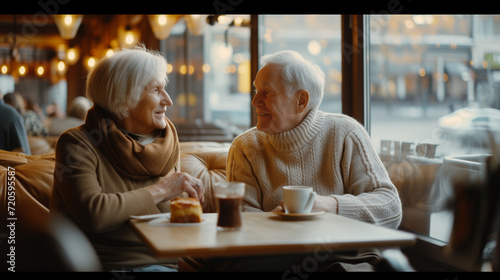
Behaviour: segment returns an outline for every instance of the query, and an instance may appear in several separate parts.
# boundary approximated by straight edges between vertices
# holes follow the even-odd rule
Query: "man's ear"
[[[301,113],[307,109],[305,108],[308,108],[309,99],[309,95],[308,91],[304,90],[299,90],[297,93],[297,100],[296,98],[297,106],[297,112],[300,113]]]

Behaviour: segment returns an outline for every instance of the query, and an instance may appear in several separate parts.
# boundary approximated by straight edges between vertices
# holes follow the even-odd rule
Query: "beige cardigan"
[[[266,134],[253,127],[238,137],[233,142],[228,155],[227,170],[228,181],[243,181],[252,187],[247,188],[243,203],[245,211],[270,211],[279,205],[282,198],[282,185],[302,185],[311,186],[320,195],[332,195],[338,200],[338,211],[340,215],[397,229],[402,217],[401,203],[397,190],[390,180],[387,172],[372,144],[366,131],[357,121],[345,115],[327,113],[312,109],[302,123],[292,130],[277,134]]]

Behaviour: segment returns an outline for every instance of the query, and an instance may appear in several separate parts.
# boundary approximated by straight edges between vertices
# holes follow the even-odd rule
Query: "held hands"
[[[188,193],[189,197],[194,197],[198,199],[202,204],[204,200],[204,187],[201,180],[190,175],[186,173],[176,172],[169,177],[164,177],[157,183],[146,188],[152,195],[154,199],[155,203],[167,201],[177,196],[183,192]]]
[[[317,212],[321,211],[330,212],[336,214],[338,214],[338,205],[337,200],[335,197],[331,196],[327,196],[317,195],[312,208],[311,212]],[[283,202],[282,200],[279,207],[278,205],[274,210],[271,211],[277,211],[277,212],[281,211],[285,212]]]

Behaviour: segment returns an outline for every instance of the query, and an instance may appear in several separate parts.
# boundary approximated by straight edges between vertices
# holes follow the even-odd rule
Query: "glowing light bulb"
[[[107,56],[105,57],[110,57],[114,55],[114,53],[113,49],[109,48],[108,48],[105,55]]]
[[[95,62],[95,58],[91,57],[87,60],[87,65],[91,68],[95,66],[96,60]]]
[[[40,65],[37,69],[37,73],[40,77],[41,76],[44,74],[44,67]]]
[[[130,45],[134,43],[134,36],[132,32],[131,31],[127,31],[125,38],[125,40],[126,44]]]
[[[70,26],[72,23],[73,19],[71,15],[67,15],[64,17],[64,21],[65,25]]]
[[[167,21],[167,17],[164,15],[159,15],[158,18],[158,23],[163,26],[164,25],[166,25]]]
[[[63,72],[64,71],[66,66],[64,62],[63,61],[59,61],[57,65],[57,68],[59,72]]]
[[[25,66],[20,66],[18,70],[19,74],[22,76],[24,76],[27,72],[27,70]]]

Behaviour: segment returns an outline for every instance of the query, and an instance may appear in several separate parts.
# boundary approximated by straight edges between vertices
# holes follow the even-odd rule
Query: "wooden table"
[[[380,248],[412,246],[416,240],[415,235],[405,232],[386,228],[358,221],[329,213],[325,213],[308,220],[288,220],[269,212],[244,212],[243,217],[243,227],[237,231],[218,232],[216,228],[217,214],[211,213],[203,214],[204,223],[194,226],[150,225],[148,221],[132,219],[131,224],[135,231],[148,245],[157,257],[208,256],[263,255],[267,254],[300,253],[313,252],[317,250],[339,251],[366,248]]]

